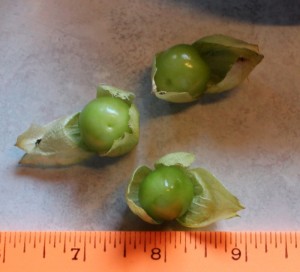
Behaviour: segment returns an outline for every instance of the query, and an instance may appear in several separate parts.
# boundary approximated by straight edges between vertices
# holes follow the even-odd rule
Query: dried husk
[[[78,124],[79,112],[71,115],[57,119],[44,126],[41,126],[33,124],[23,133],[17,138],[16,146],[25,151],[26,152],[20,161],[20,164],[27,165],[52,166],[58,165],[59,166],[64,166],[78,163],[91,157],[95,154],[81,147]]]
[[[264,56],[259,53],[258,45],[249,43],[229,36],[217,34],[216,35],[207,36],[200,39],[193,44],[198,50],[201,56],[208,65],[211,71],[211,76],[207,86],[206,93],[220,93],[235,88],[245,80],[252,71],[262,60]]]

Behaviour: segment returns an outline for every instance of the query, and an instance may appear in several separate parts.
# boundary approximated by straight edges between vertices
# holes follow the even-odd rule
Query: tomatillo
[[[102,96],[104,97],[97,98],[88,103],[84,108],[80,114],[79,123],[80,134],[83,142],[90,150],[100,153],[107,152],[112,146],[114,141],[119,139],[127,132],[129,133],[131,130],[129,126],[129,110],[130,106],[124,101],[117,97],[109,96]]]
[[[220,220],[238,216],[237,212],[244,208],[236,197],[232,194],[223,186],[221,182],[208,171],[203,168],[190,168],[195,158],[193,154],[185,152],[177,152],[164,155],[154,163],[154,170],[145,165],[139,166],[132,175],[127,187],[126,194],[126,202],[131,211],[143,220],[151,224],[160,224],[166,221],[175,220],[183,226],[193,228],[198,228],[206,226]]]
[[[174,93],[174,95],[182,93],[186,93],[188,98],[182,98],[178,101],[172,99],[168,99],[168,96],[165,96],[166,100],[173,102],[188,102],[193,100],[203,94],[206,88],[210,75],[210,69],[196,49],[193,45],[183,44],[178,44],[156,55],[154,66],[155,73],[154,74],[154,82],[158,93]]]
[[[184,169],[178,166],[161,166],[154,170],[147,175],[141,183],[139,189],[139,201],[143,209],[154,219],[158,221],[173,220],[181,216],[186,212],[190,205],[194,195],[192,182]]]
[[[16,146],[26,152],[20,161],[21,164],[40,166],[54,166],[61,165],[65,166],[75,164],[91,158],[97,155],[104,157],[114,157],[121,156],[131,151],[139,143],[139,112],[134,103],[135,94],[109,85],[101,84],[97,88],[96,98],[88,103],[81,112],[76,112],[66,116],[63,116],[43,126],[33,124],[17,138]]]

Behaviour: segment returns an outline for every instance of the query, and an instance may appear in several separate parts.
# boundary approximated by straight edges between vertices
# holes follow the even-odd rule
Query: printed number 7
[[[73,257],[72,260],[78,260],[78,255],[80,251],[80,248],[71,248],[71,252],[75,251],[73,252],[75,252]]]

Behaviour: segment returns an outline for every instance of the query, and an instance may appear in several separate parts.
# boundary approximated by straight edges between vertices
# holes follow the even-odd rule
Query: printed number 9
[[[241,250],[238,248],[233,248],[231,252],[232,254],[232,259],[236,261],[240,259],[241,257]]]

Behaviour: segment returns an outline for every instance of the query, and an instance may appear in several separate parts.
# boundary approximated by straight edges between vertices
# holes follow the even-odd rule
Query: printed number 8
[[[159,260],[161,257],[161,252],[160,248],[153,248],[151,251],[151,258],[154,260]]]

